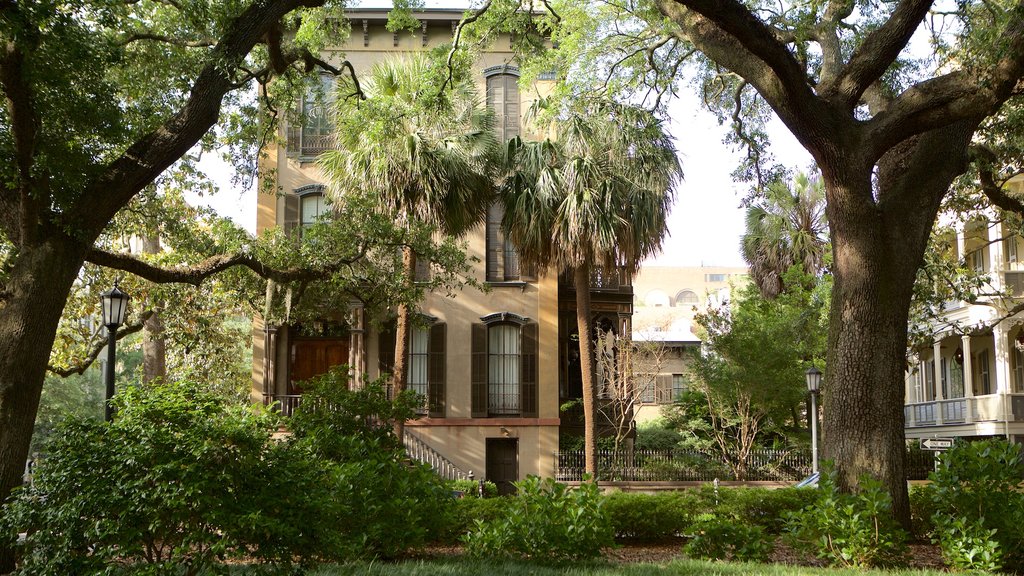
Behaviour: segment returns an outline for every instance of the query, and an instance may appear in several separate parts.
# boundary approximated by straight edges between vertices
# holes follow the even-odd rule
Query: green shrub
[[[932,518],[936,512],[934,496],[934,487],[932,484],[912,485],[909,491],[909,497],[911,512],[911,526],[913,534],[917,537],[922,537],[926,538],[932,534],[934,527]]]
[[[984,519],[953,518],[939,512],[934,517],[936,528],[934,540],[939,544],[944,560],[952,567],[960,570],[990,572],[999,571],[1002,567],[1002,554],[999,543],[995,538],[997,530],[984,527]]]
[[[688,528],[690,539],[683,548],[684,553],[690,557],[702,559],[767,562],[774,548],[774,543],[761,526],[743,524],[734,520],[714,518],[697,522]]]
[[[664,420],[660,419],[655,421],[639,425],[637,428],[635,447],[638,450],[669,450],[678,448],[679,444],[682,439],[682,434],[677,430],[673,428],[666,428]]]
[[[551,479],[541,480],[533,475],[517,483],[517,496],[513,497],[501,518],[490,521],[477,520],[472,530],[463,537],[468,554],[479,557],[522,557],[544,560],[561,560],[599,557],[602,548],[614,544],[611,526],[602,508],[603,500],[597,485],[591,481],[584,482],[577,488],[570,488]]]
[[[691,515],[698,507],[698,498],[690,491],[673,491],[653,494],[618,492],[609,493],[605,497],[604,509],[609,519],[616,537],[641,540],[655,540],[683,534],[692,521]]]
[[[447,487],[453,491],[461,492],[466,497],[480,497],[479,491],[480,481],[474,480],[452,480],[446,482]],[[497,496],[498,492],[496,484],[490,481],[483,481],[484,491],[483,497],[490,498]]]
[[[738,523],[762,527],[770,534],[779,534],[784,530],[787,516],[806,507],[817,495],[814,489],[804,488],[781,488],[777,489],[740,487],[734,488],[720,488],[716,491],[709,485],[703,485],[699,493],[703,510],[719,517],[730,518]]]
[[[388,399],[381,380],[364,383],[358,390],[348,390],[348,367],[340,366],[303,384],[303,401],[288,424],[293,433],[289,442],[295,449],[308,451],[335,464],[337,477],[335,496],[344,505],[333,520],[345,541],[348,556],[389,558],[430,541],[443,538],[450,524],[451,492],[428,466],[408,463],[401,442],[393,432],[396,421],[411,418],[419,401],[411,391],[402,392],[394,401]]]
[[[446,522],[438,534],[437,541],[447,543],[457,542],[464,535],[474,528],[477,520],[487,523],[496,521],[506,516],[508,508],[515,503],[514,497],[497,497],[493,498],[472,498],[452,499],[449,503],[449,510],[445,517]]]
[[[986,547],[982,540],[990,539],[997,543],[1003,569],[1016,572],[1024,570],[1024,494],[1018,491],[1024,469],[1021,446],[1000,439],[967,443],[959,442],[951,449],[940,456],[938,469],[931,475],[932,485],[928,493],[934,510],[933,519],[935,526],[932,536],[941,546],[948,563],[955,565],[986,554],[975,550],[979,546]],[[952,519],[964,519],[964,524],[958,524]],[[943,533],[953,529],[953,534]]]
[[[859,492],[855,494],[840,493],[836,484],[834,471],[825,465],[819,482],[817,499],[809,506],[791,515],[788,520],[789,540],[794,547],[814,552],[819,557],[835,565],[860,568],[897,566],[905,562],[907,535],[897,524],[891,513],[891,498],[878,481],[867,477],[861,479]]]
[[[268,439],[275,422],[273,415],[256,409],[229,407],[199,384],[182,382],[128,388],[115,398],[118,414],[111,424],[71,418],[58,427],[47,447],[47,456],[36,467],[33,484],[18,491],[5,509],[2,526],[8,537],[25,531],[28,535],[19,546],[21,574],[81,574],[102,572],[110,565],[127,562],[139,574],[194,573],[231,555],[249,554],[266,559],[290,561],[294,555],[329,556],[341,542],[331,523],[333,475],[310,453],[288,452]]]

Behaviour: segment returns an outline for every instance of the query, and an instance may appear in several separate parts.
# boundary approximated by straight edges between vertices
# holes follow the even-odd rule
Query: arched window
[[[505,312],[482,317],[483,324],[473,324],[471,341],[472,355],[471,377],[472,397],[472,412],[474,417],[499,416],[537,416],[537,324],[516,314]]]
[[[690,304],[690,305],[699,303],[699,297],[694,291],[690,290],[682,290],[677,294],[676,299],[676,305],[685,304]]]
[[[493,66],[484,71],[486,82],[486,101],[488,108],[494,112],[495,118],[496,135],[502,142],[512,139],[520,134],[520,96],[518,84],[519,70],[510,66]]]

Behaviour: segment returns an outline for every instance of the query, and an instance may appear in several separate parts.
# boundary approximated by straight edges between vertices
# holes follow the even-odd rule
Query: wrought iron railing
[[[406,427],[403,434],[403,442],[408,456],[414,460],[429,465],[440,478],[447,480],[473,480],[473,475],[471,471],[464,471],[432,447],[424,440],[412,432]]]
[[[631,482],[690,481],[708,482],[717,479],[727,481],[737,480],[734,467],[718,453],[693,450],[653,450],[617,451],[598,451],[596,464],[598,480]],[[811,453],[801,450],[776,450],[764,449],[751,452],[745,463],[746,481],[797,481],[811,474]],[[555,452],[555,478],[560,481],[581,481],[583,475],[585,460],[583,450]],[[934,465],[934,456],[931,452],[909,451],[907,458],[907,480],[924,480]]]

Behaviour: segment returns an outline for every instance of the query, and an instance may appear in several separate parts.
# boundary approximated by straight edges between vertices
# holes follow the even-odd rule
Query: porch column
[[[971,424],[974,420],[974,390],[972,364],[971,339],[970,335],[964,334],[961,338],[962,343],[963,359],[962,367],[963,371],[963,376],[964,396],[966,400],[965,413],[965,421]]]
[[[278,394],[276,383],[277,330],[276,326],[265,325],[264,369],[264,387],[265,393],[272,396]]]
[[[348,321],[350,346],[348,359],[350,380],[350,388],[354,390],[362,389],[365,370],[365,333],[363,307],[361,303],[351,303],[349,307]]]
[[[993,326],[994,354],[994,365],[996,384],[996,392],[1000,395],[1002,419],[1004,423],[1009,423],[1012,414],[1010,404],[1011,400],[1009,394],[1012,389],[1012,385],[1010,380],[1009,359],[1010,351],[1008,329],[1006,323],[1001,322]]]
[[[935,405],[935,421],[937,425],[943,425],[943,417],[941,400],[943,400],[942,383],[941,356],[941,339],[936,339],[933,344],[933,358],[934,376],[933,381]]]
[[[919,353],[913,355],[912,363],[907,372],[905,378],[905,406],[916,402],[916,380],[920,373],[921,362]],[[905,427],[910,428],[916,426],[915,411],[912,406],[909,410],[905,410],[906,416]]]
[[[989,243],[989,275],[992,286],[997,290],[1001,290],[1003,286],[1002,276],[1001,272],[1005,269],[1003,250],[1003,237],[1001,221],[997,218],[993,218],[987,230]]]

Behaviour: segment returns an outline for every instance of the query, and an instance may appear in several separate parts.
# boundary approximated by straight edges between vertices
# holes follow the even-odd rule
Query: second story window
[[[486,225],[486,282],[523,281],[532,279],[533,275],[530,271],[524,271],[521,266],[518,254],[500,226],[503,215],[503,208],[498,204],[493,204],[489,207]]]
[[[537,324],[515,314],[506,312],[493,314],[482,318],[483,324],[472,324],[471,337],[471,411],[473,417],[506,416],[536,417],[538,413],[537,390]]]
[[[495,113],[495,121],[496,135],[501,143],[520,135],[520,96],[518,84],[519,77],[517,69],[506,66],[495,66],[484,71],[486,82],[486,101],[488,108]]]
[[[305,195],[300,198],[300,227],[304,229],[318,222],[327,211],[325,197],[321,192],[313,192]]]
[[[334,77],[329,75],[321,75],[317,81],[311,83],[290,119],[287,145],[289,154],[296,154],[302,157],[313,157],[327,150],[332,145],[333,125],[330,114],[334,85]]]

